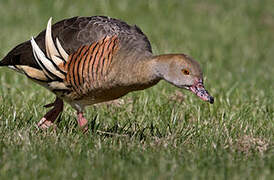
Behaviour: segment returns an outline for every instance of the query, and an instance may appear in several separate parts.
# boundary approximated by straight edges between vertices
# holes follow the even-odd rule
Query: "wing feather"
[[[31,44],[33,49],[33,54],[35,58],[36,61],[43,70],[43,72],[53,80],[57,79],[56,78],[55,76],[60,77],[58,78],[64,79],[65,76],[58,70],[57,70],[53,64],[53,61],[52,61],[46,57],[42,50],[39,47],[33,38],[32,36],[31,40]]]

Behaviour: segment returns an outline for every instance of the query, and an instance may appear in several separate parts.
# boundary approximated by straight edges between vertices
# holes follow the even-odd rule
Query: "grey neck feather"
[[[139,90],[143,89],[148,88],[156,84],[162,79],[160,67],[155,60],[154,57],[150,57],[145,59],[136,61],[133,63],[128,63],[125,67],[125,65],[122,67],[126,69],[120,78],[120,82],[125,85],[130,87],[135,90]]]
[[[158,60],[156,56],[155,58],[153,58],[150,64],[151,64],[151,69],[154,75],[159,78],[162,79],[166,78],[164,77],[168,72],[169,67],[169,63],[161,61]]]

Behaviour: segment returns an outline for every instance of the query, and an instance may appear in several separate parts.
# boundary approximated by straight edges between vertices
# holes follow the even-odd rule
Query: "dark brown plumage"
[[[145,89],[154,85],[163,79],[178,87],[188,89],[192,91],[202,99],[213,103],[213,98],[204,90],[202,72],[198,63],[189,57],[183,54],[176,54],[153,56],[150,43],[147,38],[137,26],[130,26],[124,22],[116,19],[100,16],[95,16],[91,17],[76,17],[60,21],[52,26],[50,19],[46,30],[42,31],[36,38],[25,42],[17,46],[7,54],[7,56],[0,62],[0,66],[7,66],[24,74],[33,80],[55,93],[57,97],[54,103],[47,105],[47,107],[54,106],[54,108],[46,114],[38,124],[40,127],[45,128],[51,125],[63,109],[63,99],[78,111],[78,122],[81,127],[86,125],[87,121],[83,116],[85,106],[116,99],[132,91]]]

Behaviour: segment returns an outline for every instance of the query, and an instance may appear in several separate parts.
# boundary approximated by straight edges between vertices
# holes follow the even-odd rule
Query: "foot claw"
[[[48,120],[44,117],[38,122],[38,125],[37,123],[38,128],[43,129],[47,129],[53,125],[54,125],[54,123]]]
[[[59,115],[63,110],[63,101],[57,97],[54,103],[51,103],[44,106],[44,107],[49,108],[47,107],[52,107],[53,105],[53,109],[52,109],[48,112],[46,114],[38,123],[37,126],[41,129],[46,129],[55,124],[53,123],[57,118]]]
[[[40,128],[40,127],[46,120],[47,119],[43,117],[37,124],[38,127]]]
[[[87,125],[88,121],[84,117],[82,112],[78,112],[78,119],[77,120],[78,124],[82,130],[84,134],[85,133],[88,131],[88,123]]]

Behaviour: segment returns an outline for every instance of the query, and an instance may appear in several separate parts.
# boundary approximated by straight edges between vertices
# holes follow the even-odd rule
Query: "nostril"
[[[210,105],[211,104],[215,103],[214,102],[214,99],[211,95],[209,98]]]
[[[197,87],[200,89],[204,88],[202,84],[198,84]]]

